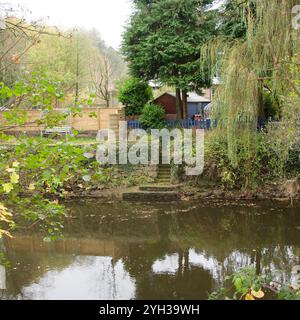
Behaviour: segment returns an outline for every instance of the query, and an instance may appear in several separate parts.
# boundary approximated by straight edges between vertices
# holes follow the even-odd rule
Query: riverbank
[[[225,206],[227,205],[238,204],[242,202],[246,203],[267,202],[272,202],[285,207],[291,207],[291,198],[288,194],[286,188],[287,182],[279,181],[267,184],[255,190],[227,190],[220,186],[212,183],[203,182],[199,185],[194,185],[190,183],[183,183],[177,186],[179,196],[178,201],[192,202],[199,201],[207,203],[213,202],[217,203],[221,203]],[[138,186],[127,187],[121,186],[99,190],[83,190],[71,192],[66,196],[66,200],[81,199],[90,198],[105,202],[110,201],[123,201],[123,193],[132,193],[140,191]],[[295,194],[293,197],[293,206],[297,207],[300,206],[300,194]]]
[[[294,204],[300,201],[300,194],[296,193],[291,195],[288,189],[288,181],[276,181],[265,185],[256,189],[233,190],[229,190],[217,185],[203,183],[199,186],[191,185],[187,184],[183,186],[182,191],[186,196],[192,200],[206,199],[229,200],[238,201],[236,200],[255,201],[274,201],[286,203],[290,205],[291,203],[291,197]],[[289,182],[292,183],[293,179]]]

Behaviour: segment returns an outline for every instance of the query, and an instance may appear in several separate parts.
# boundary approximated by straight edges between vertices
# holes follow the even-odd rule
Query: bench
[[[43,129],[42,132],[42,136],[53,134],[61,134],[70,135],[72,131],[71,127],[54,127],[52,128]]]

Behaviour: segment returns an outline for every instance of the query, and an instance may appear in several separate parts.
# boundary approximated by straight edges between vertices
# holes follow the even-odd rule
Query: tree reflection
[[[7,240],[6,245],[8,258],[12,263],[13,268],[7,270],[7,284],[6,297],[16,297],[22,293],[22,288],[39,281],[50,270],[62,272],[72,266],[77,258],[84,258],[85,266],[79,265],[75,272],[88,272],[97,257],[109,258],[110,264],[93,278],[98,290],[102,290],[103,279],[109,279],[112,293],[111,298],[120,296],[120,290],[127,290],[118,286],[119,277],[126,274],[135,286],[135,299],[207,299],[207,293],[222,285],[226,275],[231,274],[239,268],[254,264],[257,274],[271,270],[282,270],[280,277],[288,282],[292,266],[299,264],[300,242],[299,228],[300,224],[300,216],[292,209],[285,212],[279,209],[251,207],[232,207],[222,208],[185,204],[174,206],[161,206],[117,204],[108,204],[82,203],[70,207],[70,218],[66,221],[64,239],[50,244],[44,244],[42,235],[34,234],[18,234],[15,239]]]

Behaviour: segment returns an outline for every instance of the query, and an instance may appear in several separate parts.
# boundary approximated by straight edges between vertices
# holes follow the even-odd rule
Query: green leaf
[[[239,278],[235,278],[234,281],[234,285],[237,291],[240,292],[242,291],[242,279],[238,277]]]

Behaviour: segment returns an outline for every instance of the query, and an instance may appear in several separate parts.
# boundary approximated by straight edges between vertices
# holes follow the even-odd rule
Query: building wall
[[[160,97],[158,97],[155,101],[154,99],[154,103],[159,105],[163,107],[165,109],[166,113],[166,119],[169,120],[176,120],[176,98],[173,96],[166,93]],[[188,105],[188,114],[190,119],[195,114],[203,114],[203,108],[209,103],[200,103],[202,102],[197,103],[189,102]],[[210,99],[210,89],[205,89],[205,93],[206,97]]]
[[[188,112],[189,118],[193,118],[191,117],[196,114],[202,114],[200,115],[204,116],[204,110],[205,106],[209,104],[208,102],[204,102],[200,103],[188,103]]]
[[[170,116],[175,114],[176,116],[176,98],[171,95],[167,94],[165,94],[160,97],[154,100],[154,103],[161,106],[165,109],[166,113],[166,114]]]
[[[192,118],[193,115],[201,113],[200,111],[201,107],[200,109],[201,104],[197,103],[188,103],[188,114],[189,118]]]
[[[168,120],[177,120],[177,115],[175,114],[166,114],[165,119]]]

